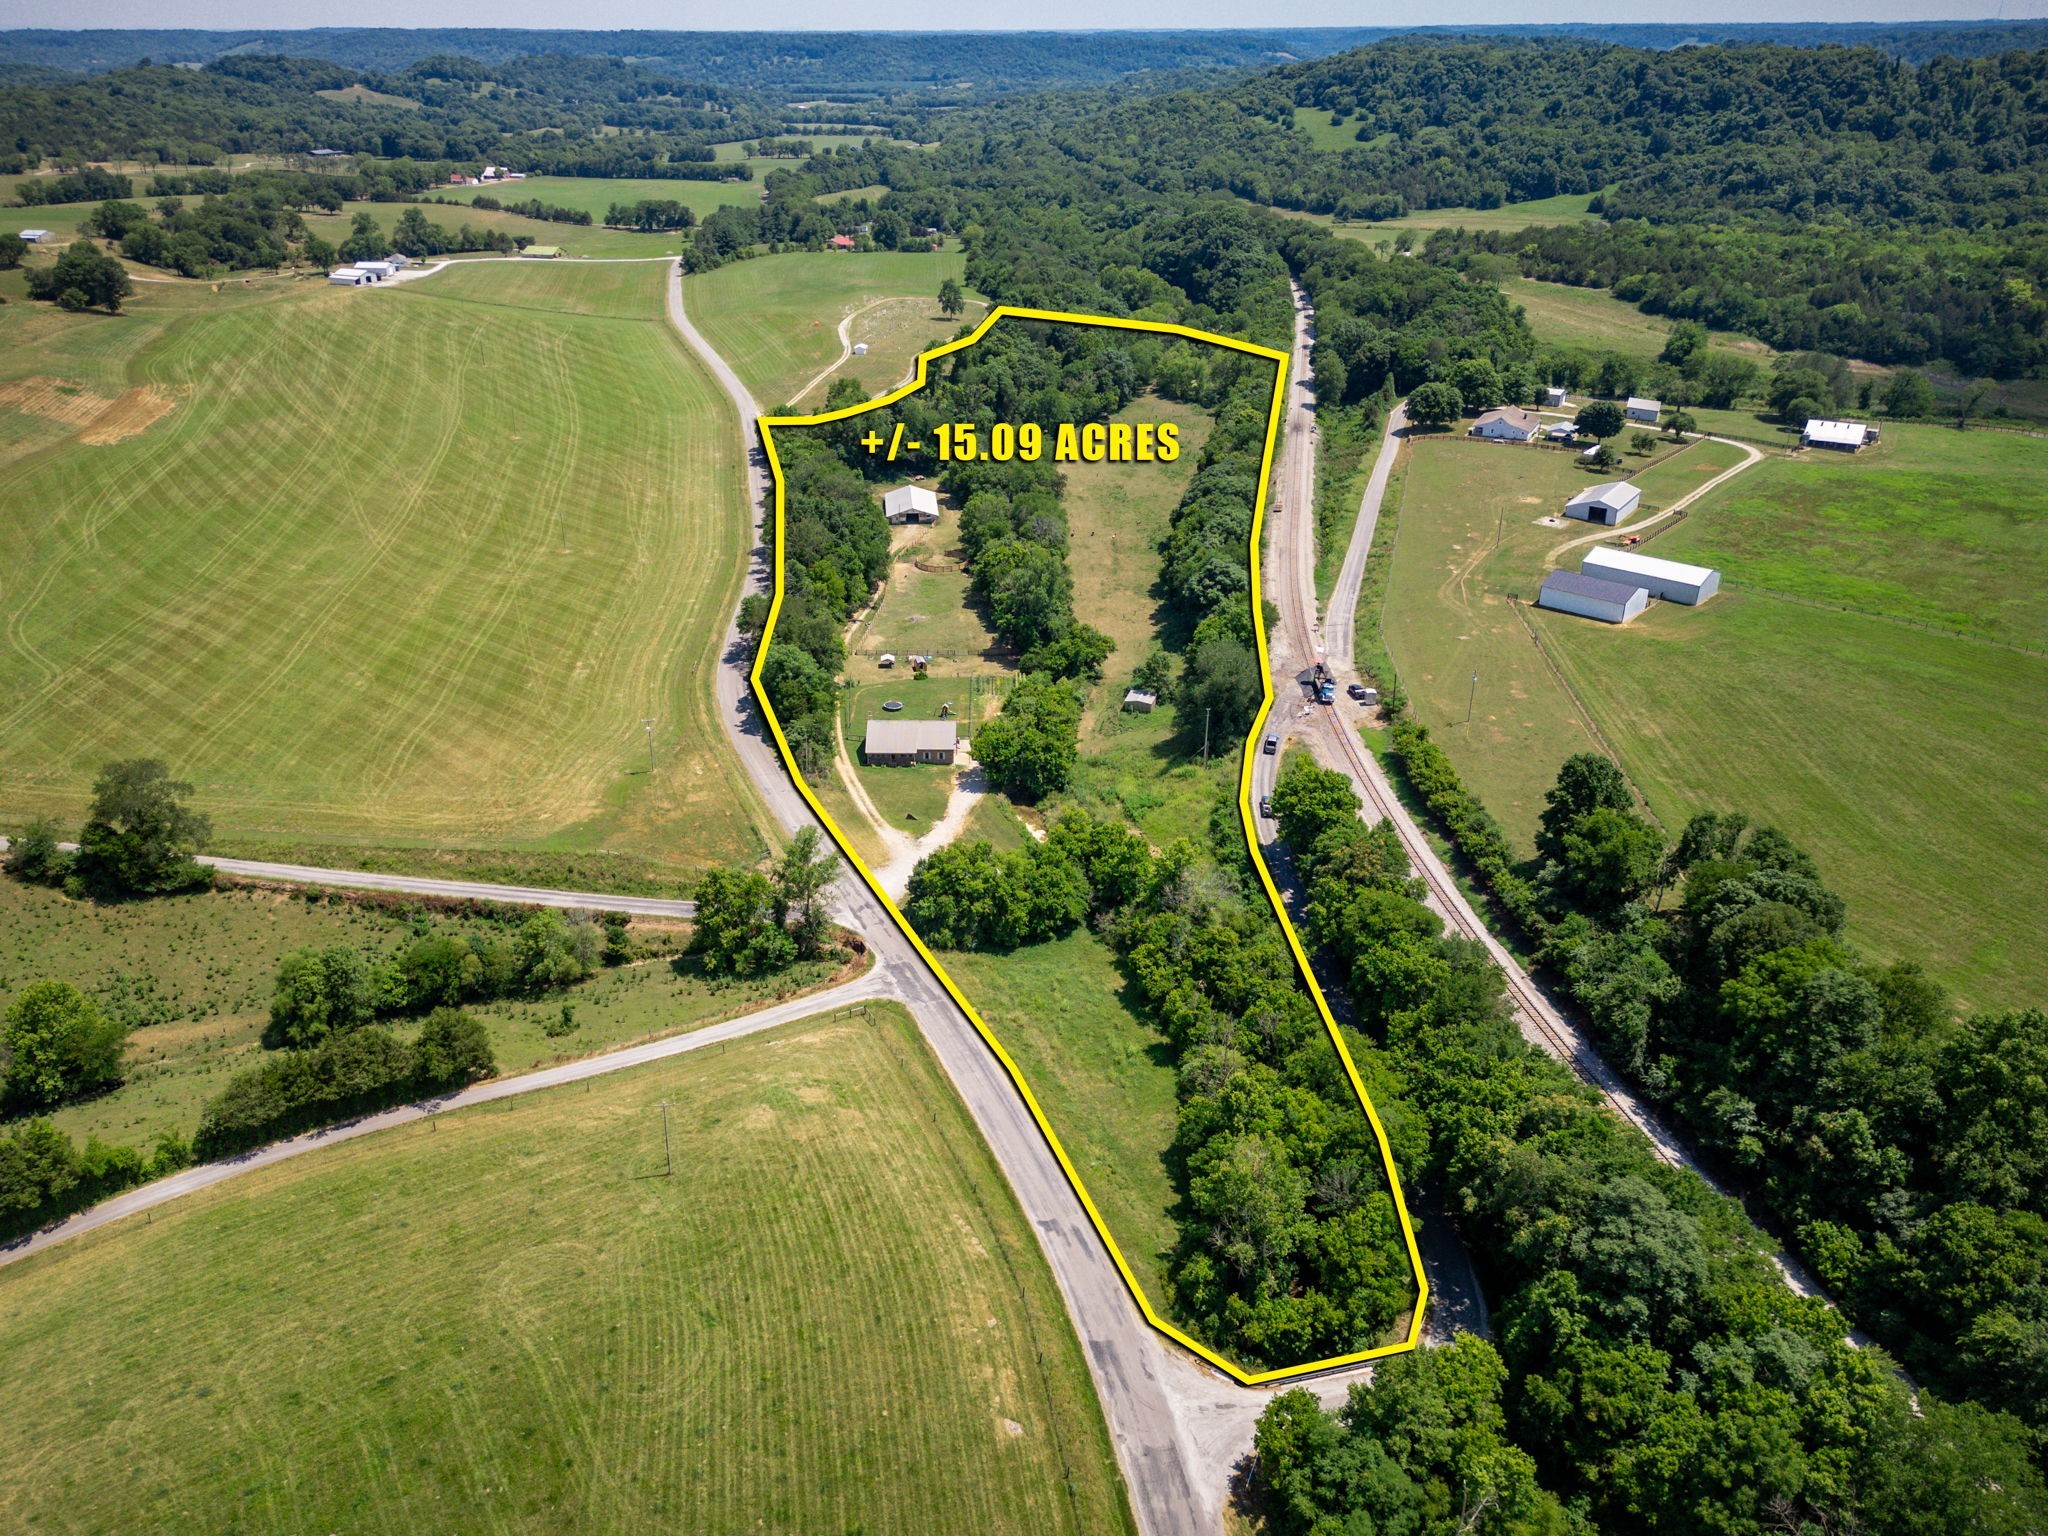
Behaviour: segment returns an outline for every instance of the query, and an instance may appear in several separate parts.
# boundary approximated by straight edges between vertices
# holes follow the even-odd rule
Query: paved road
[[[197,862],[225,873],[243,878],[336,887],[579,910],[627,912],[634,915],[684,919],[694,918],[695,904],[689,900],[584,892],[406,875],[198,855]],[[0,853],[9,847],[8,839],[0,836]],[[75,851],[75,844],[59,844],[67,850]]]
[[[1292,452],[1282,461],[1289,475],[1267,521],[1268,590],[1281,607],[1281,621],[1269,641],[1276,702],[1268,731],[1281,737],[1281,751],[1255,760],[1254,797],[1268,794],[1289,740],[1299,740],[1323,766],[1350,776],[1363,804],[1362,817],[1392,822],[1428,892],[1427,901],[1452,931],[1479,942],[1502,971],[1521,1033],[1599,1091],[1611,1109],[1647,1137],[1660,1160],[1693,1172],[1717,1192],[1741,1201],[1740,1193],[1721,1184],[1608,1063],[1478,916],[1389,781],[1377,758],[1365,750],[1355,729],[1354,708],[1340,691],[1358,678],[1348,657],[1340,664],[1316,617],[1312,471],[1303,476]],[[1334,708],[1306,704],[1302,680],[1318,658],[1336,672],[1341,696]],[[1358,518],[1359,528],[1376,526],[1379,499],[1384,496],[1394,423],[1390,418],[1388,434]],[[1817,1280],[1789,1250],[1772,1254],[1785,1284],[1796,1294],[1827,1300]],[[1296,368],[1305,371],[1314,317],[1297,294]],[[1698,489],[1696,496],[1762,459],[1758,453]],[[1306,410],[1314,395],[1306,376],[1290,410]],[[1346,636],[1354,631],[1356,585],[1341,616]],[[1346,567],[1364,561],[1355,548],[1347,552]],[[1853,1329],[1849,1340],[1860,1347],[1869,1341]],[[1270,823],[1261,823],[1262,841],[1273,835]]]
[[[1375,535],[1379,513],[1407,423],[1404,403],[1397,403],[1389,413],[1381,448],[1365,488],[1344,559],[1331,596],[1323,626],[1331,665],[1346,673],[1354,670],[1354,645],[1357,605],[1366,564]]]
[[[864,976],[830,989],[692,1031],[514,1077],[492,1079],[452,1095],[400,1107],[308,1133],[229,1159],[200,1165],[103,1202],[67,1220],[0,1247],[0,1266],[46,1249],[104,1225],[222,1182],[341,1142],[452,1110],[514,1097],[639,1066],[753,1034],[791,1022],[894,996],[895,984],[887,961],[878,956],[876,965]]]
[[[848,878],[841,885],[842,919],[889,962],[894,995],[906,1004],[971,1113],[1038,1235],[1088,1360],[1140,1529],[1151,1536],[1219,1530],[1232,1462],[1249,1448],[1249,1426],[1268,1394],[1245,1390],[1163,1342],[1144,1321],[1005,1070],[864,883]],[[730,634],[716,685],[719,706],[735,751],[773,814],[789,829],[815,822],[786,772],[752,704],[746,680],[748,654],[735,632]],[[758,441],[758,408],[743,382],[687,318],[679,269],[670,277],[669,318],[730,397],[749,445],[749,490],[759,519],[772,516],[772,489]],[[765,549],[757,549],[749,587],[765,592],[772,570]]]

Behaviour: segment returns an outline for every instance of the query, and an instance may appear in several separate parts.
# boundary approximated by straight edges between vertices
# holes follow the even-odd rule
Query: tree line
[[[1497,1344],[1474,1337],[1388,1363],[1333,1416],[1302,1391],[1283,1395],[1263,1414],[1257,1436],[1259,1473],[1276,1531],[1301,1534],[1341,1528],[1506,1532],[1845,1530],[1943,1532],[2035,1530],[2048,1514],[2033,1435],[2013,1416],[1922,1390],[1915,1404],[1880,1354],[1848,1345],[1840,1316],[1782,1286],[1761,1233],[1695,1176],[1657,1161],[1647,1142],[1561,1064],[1521,1039],[1504,996],[1504,977],[1479,944],[1448,937],[1412,881],[1405,851],[1387,823],[1366,827],[1347,779],[1303,761],[1289,762],[1272,797],[1283,833],[1308,882],[1307,936],[1330,959],[1418,1126],[1403,1168],[1437,1185],[1488,1288]],[[1576,768],[1552,824],[1571,881],[1601,881],[1629,863],[1594,851],[1627,840],[1587,798]]]

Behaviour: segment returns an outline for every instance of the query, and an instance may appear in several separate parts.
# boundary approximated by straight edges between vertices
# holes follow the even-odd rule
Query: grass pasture
[[[34,1472],[0,1489],[0,1526],[47,1531],[650,1532],[1091,1533],[1132,1529],[1123,1491],[1083,1358],[1031,1230],[950,1086],[901,1011],[885,1004],[871,1017],[812,1020],[710,1051],[336,1146],[105,1229],[0,1271],[0,1370],[45,1389],[17,1395],[0,1427],[0,1462]],[[671,1102],[675,1176],[664,1178],[661,1100]]]
[[[1522,306],[1538,341],[1650,359],[1659,356],[1673,328],[1672,322],[1647,314],[1605,290],[1512,277],[1499,284],[1510,299]],[[1762,364],[1775,354],[1767,345],[1735,333],[1715,330],[1708,333],[1712,346],[1743,354]]]
[[[629,851],[681,872],[759,849],[751,798],[735,784],[707,682],[740,578],[746,539],[736,442],[715,389],[664,322],[660,264],[598,267],[503,263],[453,269],[396,289],[368,292],[279,280],[213,296],[204,288],[151,289],[130,319],[0,311],[0,335],[36,339],[35,368],[60,385],[133,394],[136,408],[113,428],[41,442],[0,469],[0,486],[18,512],[0,530],[0,799],[11,815],[80,814],[93,770],[109,757],[160,755],[191,780],[224,837],[350,844]],[[641,719],[657,719],[658,761],[649,774]]]
[[[447,186],[435,189],[431,195],[466,204],[481,194],[506,203],[529,200],[586,211],[600,226],[611,205],[648,201],[675,201],[691,209],[700,220],[721,206],[750,206],[759,202],[762,186],[757,168],[755,181],[708,181],[661,178],[610,178],[536,175],[520,181],[475,186]],[[590,233],[581,226],[552,225],[566,234]],[[666,232],[671,245],[686,232]]]
[[[1419,240],[1438,227],[1512,231],[1541,226],[1594,220],[1600,217],[1589,211],[1590,194],[1562,194],[1550,198],[1502,205],[1492,209],[1458,208],[1420,210],[1389,220],[1367,222],[1336,219],[1333,215],[1278,208],[1271,211],[1325,225],[1335,235],[1388,247],[1401,232],[1409,232]],[[1318,113],[1324,132],[1344,139],[1336,148],[1356,148],[1352,128],[1327,129],[1328,113]],[[1297,127],[1303,126],[1298,108]],[[1318,148],[1334,147],[1320,142]]]
[[[842,353],[836,326],[850,314],[892,300],[929,301],[922,306],[887,305],[872,335],[849,329],[853,340],[868,340],[872,351],[862,359],[847,359],[851,369],[872,390],[897,381],[927,344],[949,338],[961,323],[940,316],[935,297],[945,278],[964,279],[964,255],[952,252],[795,252],[739,261],[686,279],[685,300],[692,318],[766,409],[792,401]],[[821,408],[825,385],[807,403]]]
[[[2048,613],[2038,595],[2045,552],[2040,443],[2015,436],[1906,426],[1859,456],[1770,457],[1709,495],[1669,530],[1653,528],[1645,552],[1722,568],[1723,595],[1699,610],[1661,604],[1624,629],[1508,603],[1510,591],[1531,598],[1554,547],[1584,531],[1541,529],[1531,518],[1574,481],[1560,459],[1428,438],[1411,447],[1384,627],[1418,720],[1431,726],[1475,791],[1526,851],[1558,762],[1574,750],[1611,750],[1669,830],[1698,809],[1738,810],[1781,827],[1807,847],[1849,903],[1851,937],[1879,956],[1918,959],[1971,1005],[2018,1005],[2039,999],[2045,934],[2033,893],[2043,880],[2039,785],[2047,781]],[[1733,451],[1705,442],[1646,471],[1627,469],[1652,505],[1687,490]]]

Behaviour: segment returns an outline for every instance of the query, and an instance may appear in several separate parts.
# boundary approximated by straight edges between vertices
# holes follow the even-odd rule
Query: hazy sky
[[[1187,0],[1164,6],[1152,0],[941,0],[768,0],[585,0],[569,6],[555,0],[218,0],[0,0],[0,27],[163,27],[230,28],[489,26],[738,30],[829,29],[836,30],[1346,26],[1590,20],[1688,23],[1702,21],[1885,21],[1915,19],[2039,18],[2048,12],[2046,0],[1755,0],[1704,0],[1672,10],[1618,7],[1600,0],[1443,0],[1425,9],[1405,0]]]

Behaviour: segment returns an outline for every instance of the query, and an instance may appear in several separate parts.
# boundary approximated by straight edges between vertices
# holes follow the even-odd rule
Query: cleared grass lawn
[[[760,850],[752,800],[731,765],[707,686],[748,543],[736,442],[714,388],[664,322],[661,267],[498,263],[463,267],[385,292],[278,283],[217,303],[183,287],[133,320],[0,312],[0,336],[41,339],[36,367],[55,381],[103,392],[125,382],[124,414],[0,466],[0,490],[18,511],[0,527],[0,801],[13,814],[80,815],[95,767],[112,757],[161,756],[193,782],[222,835],[346,844],[626,851],[677,872]],[[658,720],[658,764],[648,774],[641,718]],[[101,340],[132,324],[140,346]]]
[[[1005,954],[946,951],[943,961],[1022,1070],[1140,1283],[1156,1302],[1165,1296],[1164,1263],[1178,1236],[1171,1212],[1179,1201],[1163,1152],[1173,1141],[1178,1103],[1170,1051],[1152,1026],[1122,1001],[1124,981],[1109,947],[1084,929],[1065,938]]]
[[[1658,554],[1722,567],[1728,580],[1747,589],[1764,589],[2042,650],[2048,648],[2048,442],[2011,434],[1888,424],[1879,443],[1852,456],[1815,449],[1761,465],[1714,493],[1695,515],[1658,542]]]
[[[453,201],[463,194],[491,193],[505,200],[522,200],[529,194],[501,189],[448,187],[430,195],[449,197],[449,204],[429,202],[416,205],[428,221],[454,234],[464,223],[481,230],[494,230],[513,238],[526,237],[532,244],[559,246],[567,257],[660,257],[681,252],[689,231],[640,232],[539,220],[507,212],[473,208]],[[367,212],[388,237],[408,204],[348,202],[340,215],[307,214],[304,221],[310,230],[338,246],[350,235],[354,214]],[[469,259],[504,254],[497,252],[447,253],[451,259]]]
[[[871,1017],[807,1022],[696,1055],[333,1147],[105,1229],[0,1271],[0,1371],[42,1389],[18,1394],[0,1429],[0,1463],[34,1471],[0,1488],[0,1526],[50,1531],[663,1532],[1102,1532],[1133,1528],[1081,1351],[1028,1225],[950,1085],[900,1010],[884,1004]],[[675,1177],[663,1173],[660,1100],[671,1104]]]
[[[1668,827],[1699,809],[1739,810],[1780,827],[1813,853],[1825,879],[1848,899],[1850,936],[1880,956],[1919,960],[1972,1006],[2037,1005],[2048,980],[2048,933],[2039,899],[2048,865],[2039,827],[2048,807],[2048,660],[1861,615],[1831,611],[1742,590],[1738,585],[1700,610],[1661,605],[1624,631],[1545,612],[1532,615],[1562,666]]]
[[[524,180],[483,186],[444,186],[429,195],[467,204],[480,194],[507,203],[533,200],[588,212],[600,226],[611,205],[651,201],[673,201],[691,209],[700,220],[721,206],[756,206],[762,190],[761,181],[706,181],[679,179],[531,176]],[[565,234],[590,233],[584,226],[551,225]],[[664,232],[670,245],[687,236],[687,232]]]
[[[2038,641],[2048,613],[2037,592],[2044,544],[2038,442],[2013,436],[1888,427],[1881,449],[1853,457],[1769,458],[1702,500],[1679,525],[1651,534],[1648,553],[1721,567],[1724,594],[1698,610],[1664,604],[1622,629],[1528,606],[1556,544],[1585,532],[1536,527],[1531,520],[1577,482],[1561,458],[1428,438],[1411,447],[1384,626],[1417,718],[1431,727],[1475,791],[1526,852],[1557,764],[1573,751],[1612,749],[1670,830],[1698,809],[1738,810],[1780,826],[1810,849],[1849,904],[1851,936],[1878,955],[1919,959],[1971,1004],[2021,1004],[2039,999],[2048,944],[2035,896],[2044,876],[2038,823],[2048,774],[2048,659],[2008,647]],[[1634,476],[1652,505],[1680,494],[1733,451],[1705,442]],[[1952,618],[1986,643],[1919,627]],[[1822,605],[1850,601],[1877,611],[1864,615]]]
[[[1404,230],[1415,234],[1418,238],[1437,228],[1458,227],[1475,230],[1519,230],[1538,226],[1589,221],[1599,218],[1588,210],[1592,194],[1562,194],[1551,198],[1504,204],[1493,209],[1453,208],[1416,211],[1391,220],[1360,222],[1340,220],[1331,215],[1279,208],[1271,211],[1324,225],[1338,236],[1387,246]],[[1327,130],[1327,113],[1319,113],[1326,132],[1343,137],[1342,145],[1318,144],[1324,148],[1355,148],[1354,127]],[[1297,109],[1297,126],[1303,126],[1299,117],[1303,109]]]
[[[1294,110],[1293,126],[1305,135],[1318,151],[1335,153],[1359,147],[1356,136],[1357,120],[1346,116],[1341,122],[1333,124],[1332,114],[1328,109],[1298,106]]]
[[[479,919],[419,909],[396,911],[350,901],[240,889],[111,906],[70,901],[53,891],[0,879],[0,1011],[27,983],[46,978],[70,981],[131,1026],[127,1080],[114,1092],[55,1111],[51,1119],[68,1133],[144,1147],[161,1131],[192,1134],[204,1105],[233,1073],[257,1060],[278,960],[293,948],[346,944],[377,957],[392,958],[417,935],[505,931]],[[823,980],[831,967],[814,964],[761,983],[711,983],[690,959],[651,958],[605,970],[577,987],[531,1000],[507,1000],[474,1009],[488,1026],[501,1073],[510,1073],[726,1018]],[[637,920],[628,932],[650,952],[678,949],[687,937],[682,927]],[[566,1035],[547,1036],[565,1001],[574,1007],[576,1028]],[[394,1018],[390,1026],[405,1033],[414,1021]]]
[[[841,354],[837,325],[850,314],[880,300],[912,299],[929,302],[926,326],[909,325],[889,347],[872,349],[857,376],[890,384],[908,368],[923,344],[951,336],[960,323],[939,317],[935,297],[944,279],[964,280],[964,256],[958,250],[934,253],[800,252],[739,261],[686,279],[686,304],[692,318],[766,409],[791,401]]]
[[[861,748],[868,720],[934,720],[942,718],[941,705],[950,700],[957,705],[952,718],[962,719],[967,706],[967,693],[962,689],[936,679],[918,680],[905,671],[895,680],[852,687],[842,695],[842,723],[849,757],[864,789],[891,825],[915,838],[943,817],[951,790],[960,770],[942,765],[875,766],[861,762]],[[901,701],[905,707],[899,711],[884,710],[885,701]]]
[[[1647,314],[1604,290],[1511,277],[1499,284],[1508,297],[1523,307],[1532,330],[1541,341],[1654,359],[1660,354],[1673,328],[1673,323]],[[1763,362],[1775,354],[1771,348],[1760,342],[1727,331],[1709,331],[1712,345]]]

